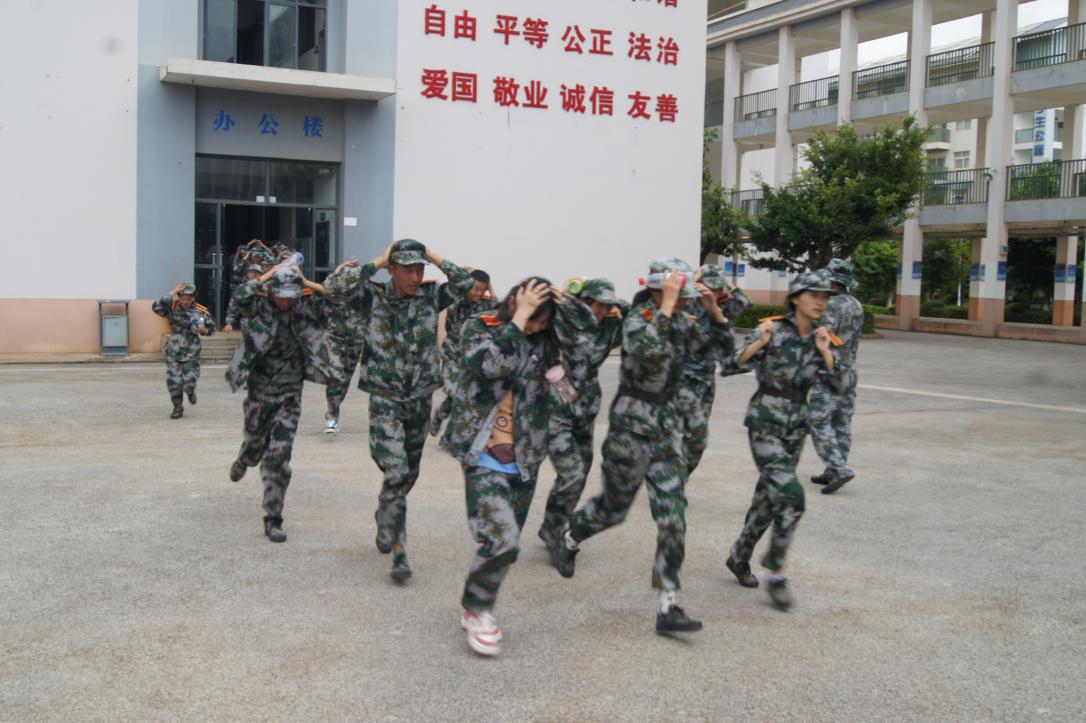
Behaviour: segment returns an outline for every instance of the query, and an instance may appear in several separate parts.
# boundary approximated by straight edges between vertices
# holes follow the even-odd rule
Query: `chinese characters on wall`
[[[324,122],[321,116],[313,115],[305,115],[300,128],[283,127],[283,132],[300,132],[304,137],[313,138],[323,138],[324,128]],[[279,136],[282,124],[273,113],[263,113],[255,126],[260,135]],[[230,133],[237,125],[232,115],[223,108],[219,108],[217,114],[212,122],[212,132]]]

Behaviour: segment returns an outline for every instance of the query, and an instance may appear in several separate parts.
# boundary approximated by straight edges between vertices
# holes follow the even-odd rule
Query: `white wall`
[[[465,0],[436,3],[447,11],[450,29],[453,15],[466,9],[479,20],[477,41],[423,34],[424,12],[431,0],[402,0],[399,20],[394,237],[415,237],[459,263],[488,269],[501,290],[528,274],[542,274],[557,282],[576,274],[609,276],[628,299],[651,258],[674,254],[696,265],[700,238],[700,183],[704,93],[706,0],[683,0],[673,9],[653,1],[513,0]],[[431,100],[421,96],[422,68],[478,73],[478,103]],[[499,107],[493,99],[493,77],[513,76],[521,83],[540,79],[549,90],[547,110]],[[614,117],[563,112],[560,85],[607,86],[615,91]],[[550,40],[540,50],[515,37],[508,46],[493,31],[497,13],[549,20]],[[612,29],[612,57],[566,53],[561,39],[568,25],[579,25],[586,36],[590,28]],[[626,57],[631,30],[652,37],[653,62],[638,62]],[[652,121],[628,118],[628,94],[638,90],[651,96]],[[679,111],[676,123],[659,122],[655,112],[656,96],[665,92],[677,96]],[[678,66],[655,63],[658,37],[673,37],[680,47]]]
[[[136,290],[136,138],[137,0],[114,0],[86,3],[41,0],[5,6],[6,26],[24,30],[7,34],[6,61],[0,68],[0,150],[4,171],[0,178],[0,208],[5,224],[5,265],[12,270],[0,279],[0,298],[134,298]]]

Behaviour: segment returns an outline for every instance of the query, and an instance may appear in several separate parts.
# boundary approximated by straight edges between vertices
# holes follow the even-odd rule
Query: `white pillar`
[[[838,91],[837,119],[838,125],[851,122],[851,115],[853,95],[853,74],[857,68],[858,44],[858,24],[855,12],[855,8],[850,6],[841,10],[840,17],[840,53]]]
[[[1057,238],[1056,268],[1054,282],[1053,307],[1053,325],[1070,326],[1074,324],[1075,293],[1076,279],[1081,270],[1077,268],[1078,248],[1079,239],[1075,235]],[[1086,113],[1086,106],[1072,106],[1064,107],[1063,120],[1064,124],[1063,147],[1063,158],[1070,160],[1082,158],[1083,150],[1082,134],[1083,128],[1083,117]]]
[[[988,117],[977,118],[976,133],[975,162],[974,168],[982,168],[988,166],[987,154]],[[993,11],[982,12],[982,20],[981,43],[986,43],[992,41],[993,25]]]
[[[774,164],[774,185],[778,187],[786,184],[790,181],[794,171],[794,155],[791,135],[788,126],[790,112],[789,93],[790,86],[797,82],[795,45],[793,31],[789,25],[779,28],[778,37],[778,69],[776,123],[776,150]]]
[[[726,42],[724,49],[723,107],[721,137],[721,185],[728,190],[738,188],[741,163],[741,151],[734,138],[735,122],[735,101],[742,93],[742,75],[741,58],[736,40]]]

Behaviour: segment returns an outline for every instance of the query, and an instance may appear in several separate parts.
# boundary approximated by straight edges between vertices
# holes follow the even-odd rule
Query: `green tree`
[[[762,182],[765,204],[762,213],[748,224],[751,246],[759,255],[751,260],[752,265],[764,268],[778,268],[784,264],[795,271],[822,268],[834,257],[848,258],[865,241],[884,239],[907,217],[908,211],[921,192],[925,181],[923,145],[929,133],[910,116],[898,126],[879,129],[870,136],[860,136],[851,126],[843,125],[831,135],[821,132],[811,139],[803,155],[810,165],[797,173],[788,185],[775,189]]]
[[[744,214],[732,206],[730,192],[716,183],[712,177],[709,164],[710,145],[716,140],[716,130],[706,130],[703,139],[703,163],[700,262],[704,263],[707,256],[712,252],[722,256],[732,256],[738,254],[742,248],[741,232],[745,219]]]
[[[959,292],[963,303],[967,300],[969,287],[969,274],[971,263],[971,241],[967,239],[932,239],[925,241],[923,251],[923,296],[928,301],[957,305]]]
[[[865,241],[859,245],[852,256],[856,278],[859,283],[855,293],[863,303],[891,306],[894,302],[896,287],[896,273],[899,262],[899,243],[892,240]]]

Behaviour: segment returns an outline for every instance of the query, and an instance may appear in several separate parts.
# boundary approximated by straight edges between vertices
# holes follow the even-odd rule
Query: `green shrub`
[[[732,321],[734,326],[742,328],[755,328],[758,324],[758,320],[766,317],[786,314],[789,310],[787,306],[764,305],[760,306],[752,306],[752,307]]]

